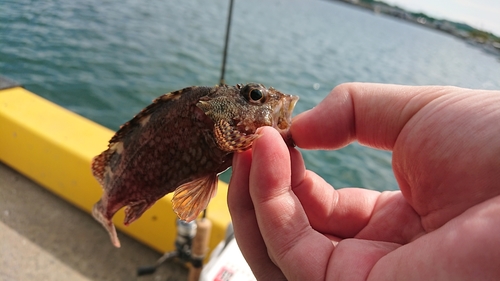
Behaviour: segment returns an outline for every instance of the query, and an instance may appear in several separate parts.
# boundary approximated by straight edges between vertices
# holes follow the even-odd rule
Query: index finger
[[[248,183],[249,187],[249,193],[255,209],[255,217],[264,242],[267,248],[267,253],[288,279],[303,280],[321,280],[334,246],[329,239],[312,228],[301,204],[298,197],[294,194],[292,184],[296,184],[305,173],[305,168],[292,169],[292,162],[288,148],[277,131],[268,127],[264,127],[260,138],[254,142],[252,150],[252,161]],[[292,176],[293,171],[298,174]]]
[[[290,130],[294,141],[300,148],[317,149],[331,149],[343,147],[356,140],[363,144],[380,149],[391,150],[400,132],[407,122],[424,106],[436,98],[444,94],[446,87],[432,86],[423,86],[419,87],[381,84],[359,83],[350,83],[337,86],[322,102],[312,109],[296,116],[292,123]]]

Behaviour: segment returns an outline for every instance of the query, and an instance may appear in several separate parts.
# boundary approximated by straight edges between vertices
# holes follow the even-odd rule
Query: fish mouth
[[[280,101],[280,105],[276,109],[274,113],[273,119],[275,123],[273,127],[279,130],[282,135],[285,135],[288,131],[291,125],[292,121],[292,114],[295,106],[300,97],[292,95],[288,95]]]

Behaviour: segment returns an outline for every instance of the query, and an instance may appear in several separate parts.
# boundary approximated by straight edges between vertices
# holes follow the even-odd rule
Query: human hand
[[[424,280],[439,279],[462,280],[500,280],[500,91],[476,91],[451,87],[417,87],[354,83],[337,86],[324,101],[311,110],[297,116],[292,124],[291,133],[296,144],[305,149],[333,149],[342,147],[355,140],[367,146],[393,151],[393,169],[401,191],[381,192],[355,188],[334,189],[316,174],[305,169],[302,157],[296,149],[287,147],[278,133],[270,128],[262,128],[261,137],[254,142],[253,150],[235,154],[228,198],[236,239],[244,256],[258,280]]]

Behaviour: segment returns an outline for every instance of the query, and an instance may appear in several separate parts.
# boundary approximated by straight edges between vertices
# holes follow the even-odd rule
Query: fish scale
[[[298,97],[284,94],[272,88],[267,88],[260,84],[251,83],[246,85],[205,87],[190,87],[160,96],[119,129],[111,139],[107,149],[92,160],[92,172],[104,190],[102,197],[94,206],[92,214],[109,232],[112,242],[116,247],[120,245],[111,217],[120,209],[126,206],[124,223],[128,225],[137,219],[158,200],[170,192],[175,192],[172,201],[174,210],[180,219],[188,221],[195,219],[205,208],[216,191],[219,174],[231,166],[233,152],[249,149],[257,136],[256,129],[263,126],[273,126],[285,136],[291,122],[291,115]]]

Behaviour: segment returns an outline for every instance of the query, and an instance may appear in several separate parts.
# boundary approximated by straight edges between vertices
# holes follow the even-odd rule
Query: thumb
[[[422,108],[431,101],[447,92],[452,87],[445,87],[425,86],[421,87],[363,83],[350,83],[340,85],[333,89],[329,95],[319,104],[314,108],[296,116],[291,125],[291,132],[294,141],[299,147],[311,149],[330,149],[341,148],[356,140],[363,144],[376,148],[391,150],[400,132],[407,122]]]

